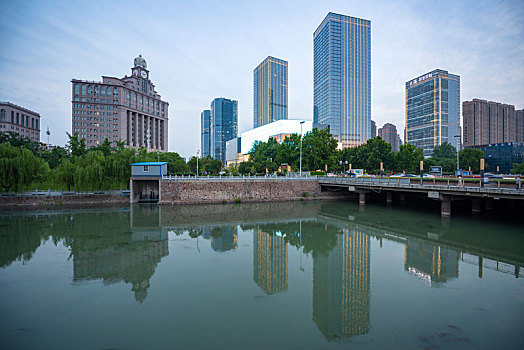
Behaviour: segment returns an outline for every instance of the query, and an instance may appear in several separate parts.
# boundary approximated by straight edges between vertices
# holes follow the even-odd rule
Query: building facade
[[[121,140],[125,142],[126,147],[140,148],[145,147],[152,151],[167,152],[168,148],[168,102],[162,100],[150,78],[145,59],[140,56],[135,58],[131,76],[122,78],[103,76],[101,82],[88,81],[72,79],[72,133],[78,133],[80,138],[86,139],[87,148],[99,146],[106,139],[112,142]]]
[[[395,125],[388,123],[387,123],[381,128],[379,128],[378,132],[378,136],[379,136],[386,142],[390,144],[393,151],[399,151],[401,144],[401,140],[396,127]]]
[[[202,158],[210,155],[211,141],[210,137],[211,133],[211,110],[205,110],[201,112],[201,146]]]
[[[520,110],[516,110],[516,120],[517,138],[517,142],[519,142],[524,143],[524,109]]]
[[[210,137],[210,155],[214,158],[221,161],[225,164],[226,160],[226,141],[237,137],[238,133],[238,102],[234,100],[223,98],[217,98],[212,101],[210,111],[211,118]]]
[[[524,142],[522,139],[522,132],[519,133],[519,126],[521,126],[521,111],[515,111],[515,106],[496,102],[477,99],[470,101],[463,101],[463,108],[464,138],[464,146],[467,147],[512,142]]]
[[[515,163],[519,164],[524,162],[524,143],[516,142],[509,142],[509,143],[487,144],[489,145],[471,146],[474,148],[481,149],[484,153],[484,157],[486,164],[486,170],[490,172],[497,172],[507,174],[509,174],[512,168]]]
[[[255,68],[253,73],[254,77],[254,98],[253,127],[256,128],[275,121],[288,118],[288,61],[269,56],[261,64]]]
[[[313,130],[313,122],[311,121],[296,119],[287,119],[270,123],[263,126],[246,131],[240,134],[240,136],[229,140],[226,143],[226,165],[228,166],[237,164],[248,160],[248,154],[256,141],[267,142],[270,138],[274,138],[278,142],[282,142],[287,137],[293,134],[305,134]]]
[[[342,147],[357,146],[366,142],[370,137],[371,105],[371,22],[368,20],[332,13],[330,11],[314,33],[314,123],[329,125],[330,133],[340,142]]]
[[[370,134],[369,138],[371,139],[376,137],[377,135],[377,130],[375,121],[371,120],[370,125]]]
[[[0,132],[13,132],[19,134],[20,136],[28,138],[36,142],[40,142],[40,115],[37,113],[9,102],[0,102]]]
[[[433,149],[446,141],[457,148],[461,145],[460,134],[460,77],[443,70],[438,69],[406,82],[406,123],[405,142],[423,149],[425,158],[431,156]]]

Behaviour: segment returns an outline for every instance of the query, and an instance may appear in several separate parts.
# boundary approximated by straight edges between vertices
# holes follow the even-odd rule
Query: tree
[[[456,161],[457,153],[456,148],[447,142],[443,142],[440,146],[435,147],[432,153],[431,160],[427,162],[429,167],[432,165],[437,166],[442,166],[442,171],[447,173],[454,172],[457,167]]]
[[[459,164],[462,169],[469,169],[470,166],[472,171],[478,173],[480,170],[480,159],[484,158],[484,152],[479,149],[471,148],[464,148],[459,154]]]
[[[22,190],[31,184],[34,180],[38,178],[39,172],[41,167],[44,166],[45,162],[38,158],[28,149],[24,147],[14,147],[8,143],[0,144],[0,189],[5,190],[13,190],[17,191]],[[41,171],[45,172],[45,168]]]
[[[73,157],[80,157],[86,154],[86,145],[85,140],[84,138],[80,139],[78,133],[76,132],[72,135],[66,132],[67,136],[68,136],[69,140],[66,146],[66,147],[72,156]]]
[[[411,144],[405,144],[400,146],[400,149],[398,153],[396,153],[395,166],[395,170],[400,171],[404,171],[408,173],[417,173],[419,170],[419,165],[421,160],[424,160],[423,151],[422,149],[418,148]]]
[[[512,168],[511,171],[512,174],[518,174],[523,175],[524,173],[524,162],[520,163],[521,164],[514,163]]]
[[[324,169],[325,165],[332,170],[337,167],[338,158],[337,153],[337,147],[338,143],[336,139],[333,138],[328,129],[323,129],[313,128],[313,130],[305,135],[302,142],[302,151],[303,155],[302,168],[304,169],[311,170]]]
[[[253,162],[249,161],[247,162],[243,162],[239,164],[238,168],[238,172],[243,175],[253,174],[256,172],[255,165]]]
[[[61,163],[55,170],[55,172],[56,180],[66,185],[67,187],[68,192],[74,184],[75,167],[74,166],[71,162],[71,161],[67,159],[63,159]]]

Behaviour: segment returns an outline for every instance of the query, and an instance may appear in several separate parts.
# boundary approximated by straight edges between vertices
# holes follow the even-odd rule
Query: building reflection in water
[[[313,319],[319,329],[327,340],[336,340],[369,333],[370,281],[370,237],[356,226],[352,227],[345,226],[342,230],[343,234],[337,234],[337,246],[327,253],[313,254]]]
[[[141,303],[146,299],[150,284],[149,282],[155,271],[157,265],[163,257],[169,254],[167,233],[162,230],[160,219],[160,211],[157,207],[133,208],[130,216],[131,228],[131,233],[101,233],[101,238],[94,240],[90,237],[83,239],[81,237],[75,238],[73,250],[74,254],[73,261],[75,281],[89,279],[100,279],[109,284],[121,281],[132,284],[132,290],[137,301]]]
[[[405,270],[422,280],[429,286],[439,287],[450,279],[458,277],[459,271],[459,252],[430,242],[415,238],[409,237],[405,246]]]
[[[257,228],[253,232],[253,281],[268,295],[280,292],[286,291],[288,284],[288,255],[287,244],[282,237],[271,235]]]
[[[203,230],[203,235],[205,239],[207,235],[210,238],[211,248],[217,252],[225,252],[238,249],[238,228],[235,224],[234,226],[218,226],[207,229],[209,231]]]

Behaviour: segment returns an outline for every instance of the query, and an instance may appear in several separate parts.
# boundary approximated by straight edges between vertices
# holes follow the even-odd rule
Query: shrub
[[[241,198],[239,197],[237,198],[235,198],[234,203],[239,204],[241,203]]]
[[[307,192],[303,192],[302,195],[302,197],[307,198],[309,195],[309,193]]]

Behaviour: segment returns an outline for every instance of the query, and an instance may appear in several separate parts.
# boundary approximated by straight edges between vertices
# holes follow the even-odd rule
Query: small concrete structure
[[[131,164],[130,191],[130,203],[145,202],[158,202],[161,198],[161,186],[162,176],[167,175],[167,162],[142,162]]]

